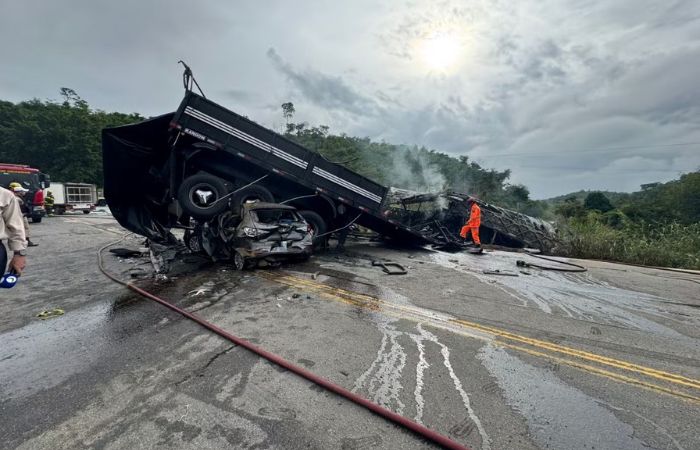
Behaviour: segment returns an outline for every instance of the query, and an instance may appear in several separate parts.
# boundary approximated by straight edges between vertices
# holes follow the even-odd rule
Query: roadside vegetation
[[[618,195],[617,205],[610,201],[606,195],[600,192],[589,192],[582,201],[576,194],[553,206],[562,243],[559,253],[568,256],[583,258],[601,259],[636,264],[693,269],[700,269],[700,171],[681,176],[679,180],[661,184],[656,184],[636,193]]]

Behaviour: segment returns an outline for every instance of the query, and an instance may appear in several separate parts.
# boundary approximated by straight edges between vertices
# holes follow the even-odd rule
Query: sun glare
[[[436,34],[420,41],[418,48],[420,58],[422,62],[429,70],[437,72],[445,73],[449,72],[455,68],[459,60],[461,51],[459,40],[455,36],[448,34]]]

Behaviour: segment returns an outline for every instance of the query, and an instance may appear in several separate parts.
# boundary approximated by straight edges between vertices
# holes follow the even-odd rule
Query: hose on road
[[[574,263],[562,261],[555,259],[542,256],[527,252],[526,252],[529,256],[552,262],[559,264],[575,267],[573,269],[571,268],[560,267],[544,266],[536,264],[526,262],[522,260],[517,260],[515,264],[519,267],[530,267],[537,268],[542,270],[546,270],[564,272],[573,272],[575,273],[586,272],[588,269],[580,265]]]
[[[330,381],[286,360],[280,356],[272,353],[224,330],[196,315],[184,310],[169,302],[129,282],[123,281],[105,269],[102,256],[104,250],[126,239],[128,233],[118,240],[102,247],[98,251],[98,267],[103,274],[113,281],[126,287],[144,297],[156,302],[177,313],[193,321],[223,338],[252,352],[283,368],[359,405],[382,417],[408,429],[426,439],[447,449],[469,450],[468,448],[422,425],[368,400]]]

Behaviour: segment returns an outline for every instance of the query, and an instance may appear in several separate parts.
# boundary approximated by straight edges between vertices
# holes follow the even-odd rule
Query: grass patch
[[[700,269],[700,223],[685,225],[677,223],[658,224],[640,223],[626,223],[613,227],[602,222],[599,214],[590,214],[584,218],[572,219],[562,224],[560,231],[562,246],[559,253],[565,256],[580,258],[599,259],[654,266],[694,269]]]

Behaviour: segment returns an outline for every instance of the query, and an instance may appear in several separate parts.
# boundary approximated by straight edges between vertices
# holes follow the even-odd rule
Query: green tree
[[[580,218],[585,217],[586,213],[586,208],[574,197],[568,197],[562,204],[558,205],[555,209],[556,214],[565,218]]]
[[[608,198],[601,192],[590,192],[586,197],[584,201],[583,206],[587,209],[600,211],[604,213],[614,209],[614,206],[610,202]]]
[[[600,221],[610,227],[618,230],[623,228],[626,222],[626,217],[623,212],[614,209],[602,214]]]
[[[35,99],[14,104],[10,102],[0,101],[0,161],[5,162],[31,165],[50,175],[57,181],[86,182],[102,185],[102,175],[101,130],[105,127],[116,126],[139,121],[144,118],[136,114],[109,113],[97,110],[91,110],[87,102],[81,98],[72,88],[61,88],[60,93],[63,98],[61,103]]]
[[[520,202],[524,203],[530,200],[529,194],[530,195],[529,191],[527,187],[521,184],[514,185],[509,185],[506,187],[506,191],[516,202]]]
[[[283,116],[286,121],[286,123],[288,126],[295,113],[295,110],[294,106],[292,102],[286,102],[281,105],[281,107],[283,112]]]

